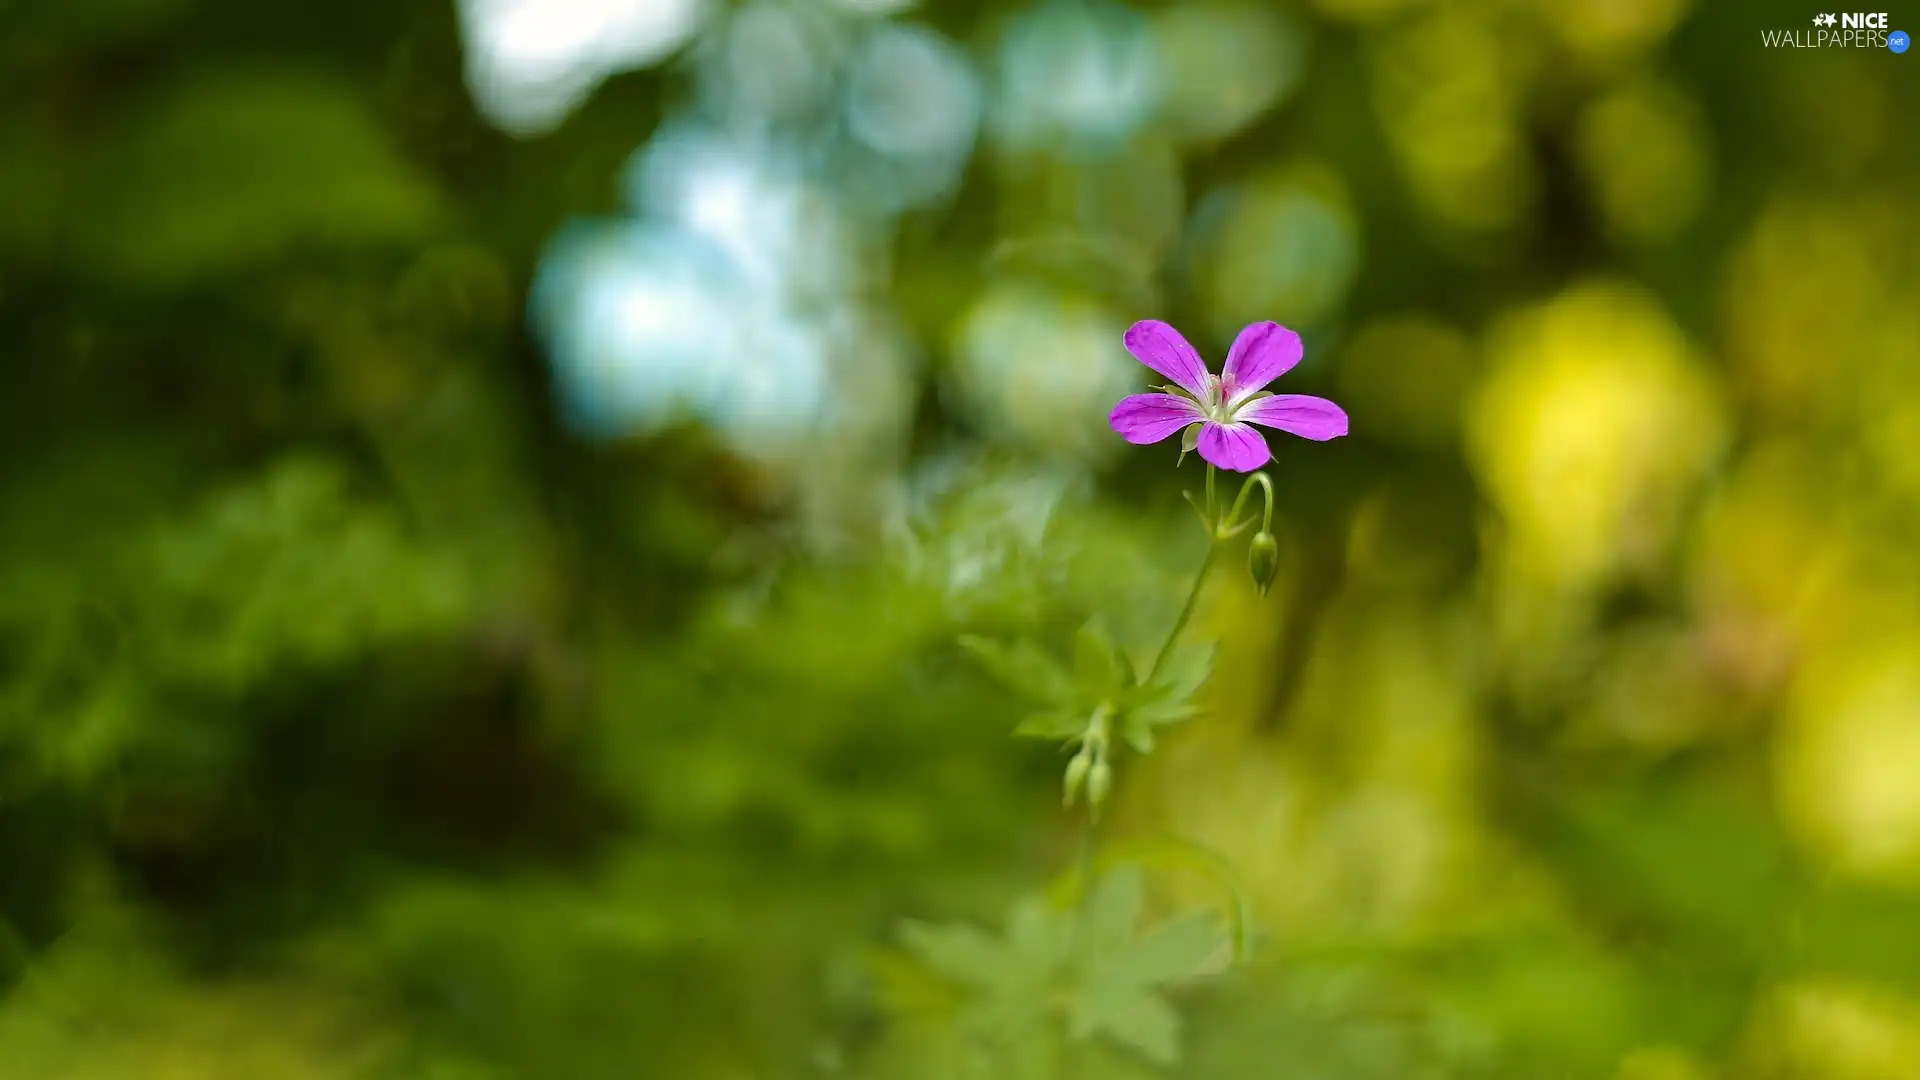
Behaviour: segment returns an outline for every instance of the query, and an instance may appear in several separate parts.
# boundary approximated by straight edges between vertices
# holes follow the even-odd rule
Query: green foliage
[[[1201,710],[1196,698],[1212,670],[1213,645],[1179,644],[1153,679],[1140,682],[1131,661],[1097,618],[1084,623],[1075,634],[1071,669],[1034,641],[1023,639],[1004,644],[974,635],[962,635],[960,642],[992,677],[1012,692],[1045,709],[1022,720],[1013,731],[1019,737],[1041,739],[1075,739],[1097,724],[1111,724],[1139,754],[1152,752],[1156,730],[1197,716]]]
[[[352,91],[322,77],[237,71],[199,75],[142,106],[125,120],[125,134],[108,142],[81,166],[81,181],[66,212],[76,252],[89,267],[143,284],[164,285],[241,270],[300,250],[349,251],[423,239],[443,212],[432,183],[397,155]]]
[[[1121,141],[1010,152],[990,124],[953,199],[861,236],[859,302],[906,341],[890,435],[747,460],[696,428],[592,445],[566,429],[523,313],[543,243],[562,222],[619,204],[635,148],[718,85],[698,78],[742,4],[704,4],[703,39],[659,68],[611,79],[551,136],[516,140],[483,122],[456,3],[14,0],[0,6],[0,1080],[630,1080],[634,1077],[1421,1080],[1905,1079],[1920,1056],[1920,804],[1912,795],[1916,573],[1915,161],[1891,120],[1914,114],[1903,61],[1877,50],[1758,50],[1747,5],[1314,3],[1258,41],[1268,4],[1134,4],[1166,45],[1245,36],[1251,55],[1300,57],[1294,95],[1264,103],[1214,55],[1171,55],[1183,126],[1149,115]],[[1331,394],[1354,414],[1353,437],[1321,445],[1274,435],[1272,544],[1251,538],[1248,571],[1284,584],[1267,600],[1215,565],[1185,629],[1158,660],[1203,549],[1177,498],[1195,431],[1148,451],[1108,437],[1098,410],[1150,378],[1112,341],[1008,350],[1003,378],[1036,427],[1085,422],[1090,458],[1014,448],[963,408],[955,333],[981,296],[1029,274],[1093,326],[1164,316],[1217,362],[1241,313],[1298,321],[1307,356],[1276,390]],[[912,7],[993,72],[996,35],[1029,3]],[[861,12],[805,51],[860,56],[882,17]],[[1563,282],[1626,275],[1645,303],[1595,303]],[[1696,167],[1691,218],[1648,161]],[[1211,99],[1254,111],[1232,132],[1185,114]],[[822,125],[835,169],[868,117]],[[1062,785],[1101,822],[1058,810]]]
[[[1211,913],[1199,912],[1139,929],[1145,890],[1140,872],[1125,867],[1102,878],[1078,908],[1062,911],[1040,898],[1024,899],[1008,916],[1005,935],[999,939],[968,925],[907,924],[901,931],[902,945],[932,970],[966,988],[969,996],[956,1021],[996,1045],[1020,1044],[1036,1023],[1063,1023],[1072,1039],[1103,1038],[1165,1066],[1178,1060],[1180,1018],[1162,992],[1200,975],[1228,942]]]

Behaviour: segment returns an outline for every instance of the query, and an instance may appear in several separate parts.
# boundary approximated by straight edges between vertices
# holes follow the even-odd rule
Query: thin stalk
[[[1218,548],[1218,542],[1210,532],[1206,553],[1194,579],[1193,585],[1181,609],[1143,682],[1151,683],[1169,657],[1180,634],[1190,619],[1195,609],[1209,569]]]
[[[1076,910],[1084,914],[1089,900],[1093,882],[1097,841],[1098,819],[1096,814],[1089,812],[1084,819],[1078,856]]]
[[[1270,531],[1274,499],[1271,481],[1263,471],[1254,473],[1247,478],[1224,521],[1215,532],[1221,540],[1236,535],[1251,523],[1251,517],[1243,521],[1240,516],[1249,495],[1256,485],[1261,488],[1264,499],[1263,522],[1262,531]]]

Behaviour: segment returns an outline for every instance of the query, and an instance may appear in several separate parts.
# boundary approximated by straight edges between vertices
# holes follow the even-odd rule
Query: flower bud
[[[1104,801],[1111,784],[1111,767],[1103,760],[1092,765],[1086,780],[1088,800],[1090,807],[1097,809]]]
[[[1087,780],[1092,763],[1088,754],[1084,750],[1069,761],[1064,778],[1063,806],[1071,807],[1080,788]]]
[[[1270,533],[1263,530],[1254,536],[1250,544],[1248,554],[1248,567],[1257,590],[1261,596],[1265,596],[1277,575],[1279,563],[1279,552],[1276,540]]]

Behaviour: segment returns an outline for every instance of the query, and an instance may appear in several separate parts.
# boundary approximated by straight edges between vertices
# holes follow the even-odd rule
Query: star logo
[[[1829,13],[1820,16],[1820,20],[1826,26],[1830,28],[1836,24],[1837,20],[1835,15]]]

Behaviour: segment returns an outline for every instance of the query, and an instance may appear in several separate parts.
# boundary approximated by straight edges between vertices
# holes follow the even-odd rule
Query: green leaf
[[[1030,715],[1021,721],[1012,733],[1017,737],[1041,739],[1068,739],[1083,733],[1087,726],[1087,719],[1079,714],[1062,711],[1050,711]]]
[[[1133,681],[1130,666],[1097,617],[1084,623],[1076,635],[1074,647],[1075,676],[1081,689],[1090,699],[1098,701],[1124,692]]]
[[[1119,1045],[1135,1050],[1156,1064],[1167,1067],[1176,1064],[1179,1058],[1178,1038],[1182,1022],[1174,1009],[1159,996],[1143,995],[1126,1010],[1101,1020],[1097,1029]]]
[[[1133,690],[1122,698],[1124,711],[1120,726],[1121,735],[1137,752],[1148,753],[1154,745],[1153,728],[1185,721],[1201,711],[1193,699],[1210,674],[1215,650],[1213,645],[1189,645],[1176,649],[1156,676],[1148,683]]]
[[[985,932],[965,924],[932,924],[910,921],[902,925],[900,935],[903,945],[915,956],[939,974],[976,987],[990,986],[1004,978],[1009,953],[1005,947]]]
[[[1122,721],[1121,738],[1137,753],[1142,755],[1151,754],[1156,744],[1156,740],[1153,734],[1153,724],[1139,715],[1138,711],[1127,714]]]
[[[1118,953],[1098,962],[1089,980],[1091,993],[1119,993],[1125,988],[1145,989],[1188,978],[1197,973],[1228,941],[1216,917],[1210,911],[1199,911],[1164,922]]]
[[[1162,1065],[1174,1063],[1178,1055],[1179,1018],[1170,1006],[1154,993],[1155,987],[1196,975],[1211,956],[1228,943],[1210,913],[1198,913],[1167,922],[1137,941],[1094,958],[1071,1004],[1070,1027],[1075,1035],[1102,1034]]]
[[[1216,650],[1213,644],[1190,644],[1177,647],[1150,683],[1143,689],[1143,699],[1183,702],[1191,698],[1205,683],[1211,673]]]
[[[1127,713],[1123,728],[1130,742],[1136,737],[1134,733],[1137,729],[1150,740],[1151,729],[1182,722],[1199,714],[1203,711],[1199,706],[1189,701],[1168,701],[1138,706]]]
[[[1036,701],[1056,705],[1071,705],[1076,699],[1074,679],[1053,657],[1029,640],[1021,639],[1007,645],[974,635],[963,635],[959,640],[961,646],[972,652],[991,676],[1009,690]]]
[[[1140,871],[1133,867],[1121,867],[1105,875],[1094,888],[1084,907],[1085,948],[1090,954],[1098,955],[1124,948],[1144,902],[1144,879]]]

